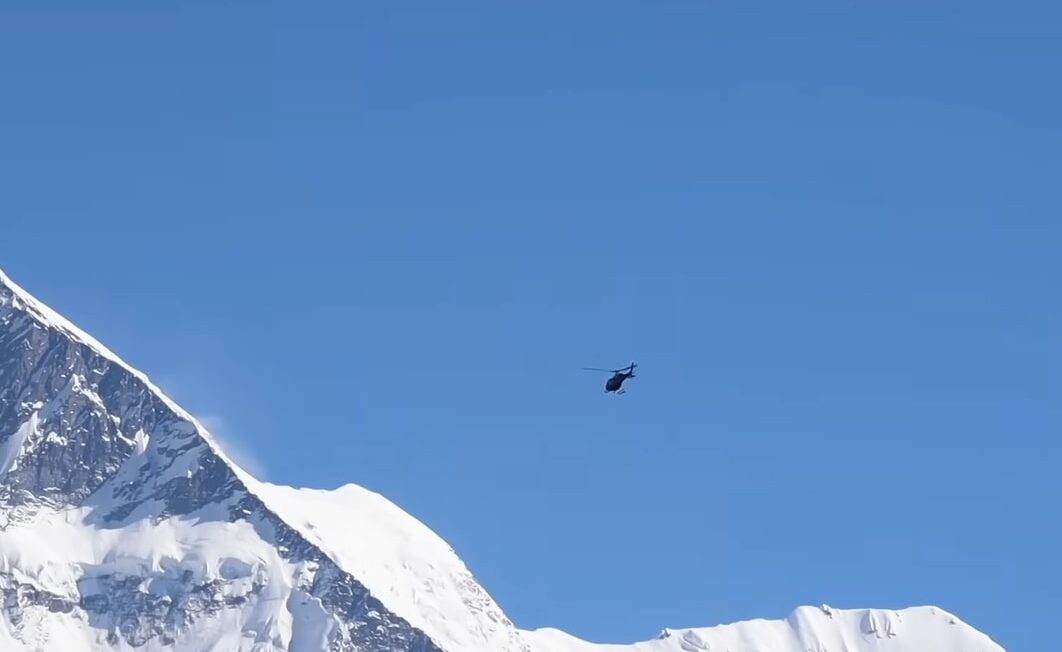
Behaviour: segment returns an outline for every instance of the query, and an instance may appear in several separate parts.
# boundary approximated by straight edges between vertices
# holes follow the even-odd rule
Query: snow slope
[[[712,650],[738,652],[995,652],[1003,649],[952,615],[931,607],[897,611],[800,608],[784,621],[759,620],[705,629],[667,630],[663,638],[630,645],[603,645],[582,641],[556,630],[518,631],[445,540],[384,497],[352,484],[334,490],[296,489],[258,481],[228,458],[203,426],[111,351],[0,274],[0,652],[395,652],[659,652]]]
[[[256,482],[254,490],[282,518],[318,546],[342,568],[358,578],[388,605],[411,620],[412,624],[427,631],[448,650],[471,649],[475,641],[489,642],[497,647],[522,645],[515,637],[509,638],[512,625],[490,597],[478,584],[451,547],[432,531],[382,496],[352,484],[330,491],[302,489]],[[474,628],[474,638],[468,636],[469,628]]]
[[[631,645],[599,644],[586,642],[554,629],[543,629],[524,633],[535,652],[1003,652],[1003,648],[953,615],[934,607],[910,608],[896,611],[872,609],[846,610],[824,607],[800,607],[784,620],[754,620],[714,627],[664,631],[657,639]]]

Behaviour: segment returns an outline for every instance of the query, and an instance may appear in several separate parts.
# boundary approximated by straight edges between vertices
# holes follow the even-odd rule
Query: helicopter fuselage
[[[614,392],[619,390],[625,380],[633,375],[633,373],[620,372],[616,374],[607,380],[605,386],[605,392]]]

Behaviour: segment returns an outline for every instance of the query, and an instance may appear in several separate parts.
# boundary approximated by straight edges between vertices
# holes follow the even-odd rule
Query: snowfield
[[[872,609],[840,610],[824,605],[820,607],[800,607],[784,620],[754,620],[714,627],[664,631],[658,639],[630,645],[595,644],[582,641],[556,629],[545,629],[524,633],[535,652],[857,652],[1002,652],[1003,648],[953,615],[934,607],[910,608],[896,611]]]
[[[353,484],[333,490],[298,489],[261,482],[231,461],[203,426],[150,383],[149,379],[0,273],[0,597],[0,652],[642,652],[1002,652],[1002,647],[949,613],[929,606],[896,611],[801,608],[782,621],[759,620],[703,629],[666,630],[660,638],[629,645],[584,642],[557,630],[520,631],[508,618],[449,545],[423,524],[382,496]]]
[[[85,524],[89,514],[77,509],[38,516],[33,525],[8,527],[0,538],[0,578],[11,577],[15,582],[0,582],[5,592],[25,586],[49,596],[48,604],[28,606],[17,620],[0,619],[0,650],[218,650],[327,650],[328,618],[320,617],[305,631],[293,645],[294,619],[314,610],[312,598],[298,593],[290,579],[299,573],[246,523],[203,522],[174,517],[155,524],[143,521],[115,530],[99,530]],[[253,608],[221,610],[218,618],[204,619],[203,624],[170,642],[154,637],[138,648],[122,638],[107,641],[122,605],[112,604],[103,613],[87,617],[64,606],[80,603],[83,598],[107,597],[116,579],[133,578],[137,590],[149,598],[136,604],[164,609],[189,586],[219,584],[219,601],[232,601],[252,596],[256,586],[269,587],[246,602]]]

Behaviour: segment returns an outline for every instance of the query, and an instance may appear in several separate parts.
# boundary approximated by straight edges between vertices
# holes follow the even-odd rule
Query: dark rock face
[[[363,585],[281,519],[253,495],[189,417],[163,398],[145,379],[42,313],[42,309],[8,286],[0,274],[0,536],[8,525],[31,522],[40,512],[85,508],[85,523],[105,530],[144,520],[157,523],[169,518],[191,515],[230,523],[246,522],[288,562],[306,570],[297,588],[315,601],[335,620],[327,649],[348,652],[443,652],[427,635],[387,609]],[[54,595],[0,571],[3,617],[16,626],[27,605],[45,606],[52,611],[70,613],[105,633],[109,640],[139,647],[149,642],[170,646],[197,621],[220,617],[226,610],[241,609],[260,599],[268,586],[243,576],[206,581],[160,569],[124,576],[107,569],[85,567],[77,588],[79,599]]]

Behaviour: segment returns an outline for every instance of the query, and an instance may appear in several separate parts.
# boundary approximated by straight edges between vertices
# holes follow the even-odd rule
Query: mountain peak
[[[199,454],[213,458],[208,463],[235,476],[235,482],[251,477],[231,461],[199,422],[151,382],[148,377],[0,272],[0,352],[0,397],[5,398],[3,416],[19,421],[14,433],[3,445],[0,459],[8,461],[0,471],[16,471],[27,452],[39,460],[51,455],[59,467],[37,479],[44,482],[38,486],[18,485],[45,502],[64,486],[69,494],[66,503],[93,494],[130,455],[148,442],[169,444],[184,454],[172,456],[189,458]],[[143,480],[158,481],[160,476],[153,473]],[[9,487],[13,484],[9,473],[2,484]],[[69,420],[74,413],[81,419],[75,424]]]
[[[350,487],[334,492],[295,489],[262,483],[230,461],[202,425],[130,365],[6,277],[0,278],[0,590],[15,596],[17,607],[9,616],[23,627],[11,633],[12,640],[53,649],[115,649],[147,645],[151,649],[202,649],[249,650],[447,650],[524,651],[519,634],[452,551],[434,533],[378,495]],[[23,626],[32,615],[75,637],[38,639]],[[225,637],[236,620],[238,640]],[[420,595],[434,595],[432,604],[425,604]]]
[[[35,297],[12,280],[4,271],[0,268],[0,310],[8,308],[13,312],[22,311],[33,318],[40,327],[56,331],[70,340],[79,344],[104,360],[119,367],[142,384],[172,412],[188,423],[193,425],[196,431],[226,463],[238,473],[245,473],[241,468],[228,458],[204,426],[176,402],[170,398],[159,388],[152,383],[148,376],[128,363],[94,337],[87,333],[56,311]]]

